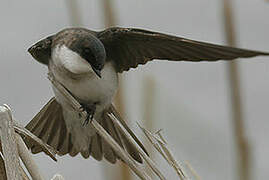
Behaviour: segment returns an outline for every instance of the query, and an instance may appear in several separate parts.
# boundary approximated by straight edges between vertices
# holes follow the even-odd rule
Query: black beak
[[[101,78],[101,71],[95,68],[92,68],[98,77]]]

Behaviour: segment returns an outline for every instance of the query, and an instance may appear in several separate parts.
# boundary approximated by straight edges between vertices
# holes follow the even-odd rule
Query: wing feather
[[[177,61],[195,61],[193,62],[204,61],[231,60],[242,57],[252,57],[260,55],[269,55],[269,53],[236,48],[201,42],[183,38],[145,30],[128,28],[113,27],[97,33],[97,37],[101,40],[104,45],[106,50],[107,58],[114,61],[118,72],[123,72],[136,67],[140,64],[144,64],[154,59]]]

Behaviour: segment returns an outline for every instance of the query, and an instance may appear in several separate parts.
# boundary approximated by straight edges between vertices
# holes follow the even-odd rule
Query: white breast
[[[96,102],[100,102],[100,110],[105,106],[110,104],[116,92],[118,85],[118,77],[112,62],[107,62],[101,72],[102,79],[95,74],[90,65],[87,61],[82,58],[76,53],[64,46],[54,48],[52,55],[52,63],[50,63],[49,68],[56,78],[59,81],[75,96],[80,100],[84,102],[90,102],[88,103]],[[56,99],[61,102],[61,97],[56,98],[58,93],[55,90]]]

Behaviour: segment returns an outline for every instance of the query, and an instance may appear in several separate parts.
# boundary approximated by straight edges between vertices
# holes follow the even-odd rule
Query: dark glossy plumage
[[[201,42],[155,32],[148,31],[139,29],[125,28],[111,28],[97,34],[98,38],[102,41],[106,49],[107,57],[114,60],[116,63],[118,72],[126,71],[131,68],[135,68],[140,64],[144,64],[151,60],[156,59],[160,59],[176,61],[207,61],[226,60],[230,60],[241,57],[251,57],[261,55],[269,55],[269,53],[247,50],[224,46]]]

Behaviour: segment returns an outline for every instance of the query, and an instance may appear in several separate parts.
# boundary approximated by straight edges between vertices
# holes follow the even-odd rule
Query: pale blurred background
[[[124,114],[131,127],[142,140],[144,137],[136,125],[137,121],[144,125],[145,111],[145,100],[145,86],[150,78],[153,97],[152,115],[154,122],[149,129],[153,131],[161,129],[177,159],[181,161],[189,161],[202,179],[211,180],[237,180],[236,152],[230,102],[230,87],[228,82],[227,65],[223,62],[212,63],[162,62],[155,61],[123,74],[123,84]],[[72,25],[71,19],[66,0],[51,0],[41,1],[33,0],[21,1],[11,0],[7,1],[1,0],[0,11],[1,26],[0,55],[0,95],[0,103],[10,104],[14,116],[24,125],[29,121],[53,95],[47,75],[46,67],[36,62],[27,52],[27,48],[40,39]],[[158,0],[111,0],[117,25],[127,27],[138,27],[167,33],[193,39],[222,44],[226,43],[223,19],[223,0],[217,0],[179,0],[162,1]],[[268,180],[269,160],[269,127],[268,114],[269,100],[268,96],[269,88],[269,57],[258,57],[256,58],[238,60],[241,86],[242,110],[246,134],[249,140],[251,151],[251,167],[252,179],[259,180]],[[237,38],[237,45],[242,48],[269,51],[269,3],[264,0],[234,0],[232,4]],[[57,164],[42,153],[35,156],[36,161],[47,179],[52,177],[56,173],[60,173],[68,180],[81,179],[112,180],[120,179],[121,175],[120,171],[116,169],[119,165],[113,166],[104,161],[98,162],[90,158],[86,160],[79,155],[75,158],[70,158],[69,156],[59,157]],[[101,30],[105,27],[103,7],[100,0],[77,0],[82,25],[88,29]],[[156,152],[153,156],[169,179],[177,179],[176,174]],[[134,175],[133,179],[137,179]]]

